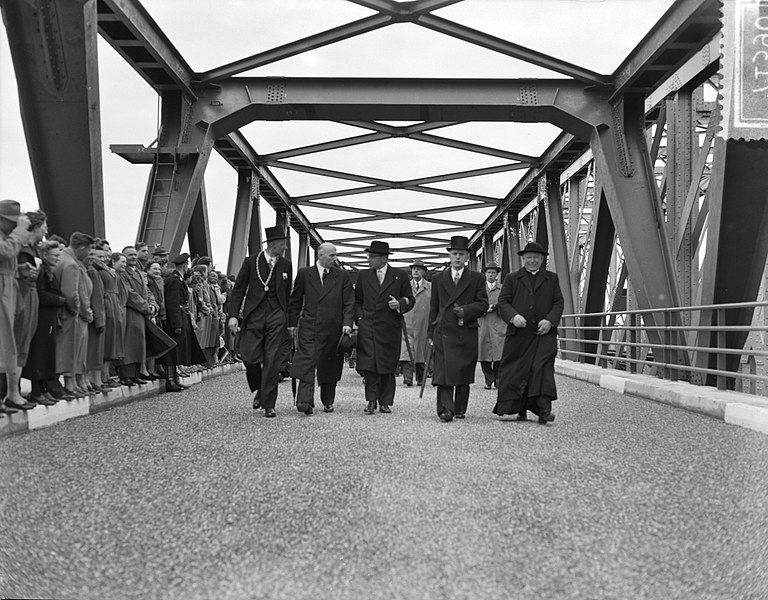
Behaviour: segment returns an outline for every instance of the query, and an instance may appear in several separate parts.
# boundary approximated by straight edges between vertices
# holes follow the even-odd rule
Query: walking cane
[[[434,346],[433,342],[430,346],[429,352],[423,375],[419,398],[422,399],[425,388],[428,375],[430,367],[431,367],[434,354]]]

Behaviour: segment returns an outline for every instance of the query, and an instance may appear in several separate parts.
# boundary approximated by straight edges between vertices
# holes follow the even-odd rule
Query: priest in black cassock
[[[287,333],[287,314],[292,281],[292,267],[290,261],[282,256],[287,246],[287,236],[282,227],[277,226],[265,229],[267,248],[256,254],[245,259],[236,279],[230,300],[228,326],[232,333],[241,332],[240,343],[240,354],[246,369],[246,376],[251,392],[255,392],[253,403],[254,409],[264,408],[266,417],[276,417],[275,409],[279,379],[279,371],[284,359],[283,341]]]
[[[518,253],[523,259],[523,268],[505,277],[497,306],[499,316],[508,324],[499,370],[498,397],[493,413],[499,415],[518,414],[518,420],[527,420],[527,410],[537,415],[541,425],[554,420],[550,405],[557,397],[554,373],[554,363],[557,351],[557,327],[564,308],[564,300],[556,273],[543,269],[547,251],[537,242],[528,242],[523,250]]]

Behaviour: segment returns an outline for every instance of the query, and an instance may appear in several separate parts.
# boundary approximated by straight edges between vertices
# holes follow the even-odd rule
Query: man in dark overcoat
[[[188,288],[184,280],[184,275],[189,267],[189,257],[188,253],[183,253],[170,260],[175,269],[163,279],[163,298],[165,310],[165,318],[162,323],[162,327],[173,339],[176,343],[176,347],[158,359],[164,365],[165,387],[165,392],[179,392],[188,387],[180,383],[177,367],[205,363],[205,358],[193,329],[190,316]]]
[[[139,372],[146,359],[146,339],[145,316],[151,316],[153,310],[148,302],[149,297],[145,277],[138,267],[138,255],[134,246],[127,246],[122,250],[127,262],[126,270],[121,273],[128,295],[126,315],[124,357],[118,368],[121,383],[125,385],[132,384],[145,385],[146,381],[139,379]]]
[[[241,331],[239,352],[246,368],[246,376],[251,392],[255,392],[253,403],[254,409],[263,408],[267,417],[276,417],[275,409],[279,379],[279,371],[285,357],[283,341],[287,335],[287,317],[292,278],[292,264],[282,256],[287,246],[287,235],[281,226],[265,229],[267,249],[245,259],[234,284],[229,309],[228,327],[234,333]]]
[[[289,304],[288,327],[296,341],[290,376],[298,381],[296,404],[298,410],[308,415],[314,411],[315,377],[320,385],[320,397],[325,412],[333,412],[336,386],[341,377],[344,361],[344,354],[337,351],[340,336],[351,333],[354,314],[354,292],[348,274],[334,265],[337,253],[335,246],[329,243],[322,243],[317,250],[317,262],[315,266],[298,269]]]
[[[469,255],[469,239],[463,236],[453,236],[447,249],[450,253],[450,268],[434,276],[432,283],[428,337],[432,340],[434,347],[434,356],[432,384],[437,387],[437,414],[442,421],[449,422],[455,417],[461,419],[465,417],[468,405],[470,386],[474,381],[478,352],[478,318],[485,314],[488,306],[485,278],[481,273],[472,271],[467,266]]]
[[[499,370],[498,398],[492,413],[499,415],[518,414],[518,420],[526,420],[528,410],[538,415],[540,424],[546,424],[554,419],[551,409],[551,402],[557,398],[557,393],[554,375],[554,363],[557,351],[557,326],[563,311],[564,301],[557,275],[544,269],[544,261],[548,252],[537,242],[529,242],[518,254],[523,257],[523,268],[506,276],[498,302],[498,313],[508,325]]]
[[[407,272],[387,265],[390,252],[388,243],[374,240],[366,250],[370,268],[359,271],[355,291],[355,311],[358,327],[356,369],[363,374],[367,405],[364,412],[369,415],[375,412],[377,403],[381,413],[390,413],[395,393],[395,373],[399,361],[403,315],[414,307],[414,299]]]

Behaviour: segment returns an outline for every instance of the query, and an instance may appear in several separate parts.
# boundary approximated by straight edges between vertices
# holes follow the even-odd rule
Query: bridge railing
[[[733,389],[749,393],[768,395],[768,351],[763,350],[762,338],[768,326],[756,325],[753,319],[755,310],[767,307],[768,301],[758,302],[723,304],[563,315],[559,326],[559,356],[564,359],[594,364],[605,368],[652,375],[673,381],[684,380],[694,384],[716,386],[720,389]]]

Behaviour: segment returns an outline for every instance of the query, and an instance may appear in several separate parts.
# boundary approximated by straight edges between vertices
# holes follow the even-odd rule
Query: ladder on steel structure
[[[153,164],[153,176],[148,191],[147,201],[145,203],[146,209],[142,221],[143,242],[149,245],[161,244],[168,220],[168,214],[170,206],[170,200],[176,181],[177,166],[176,161],[176,153],[164,151],[158,147]]]

